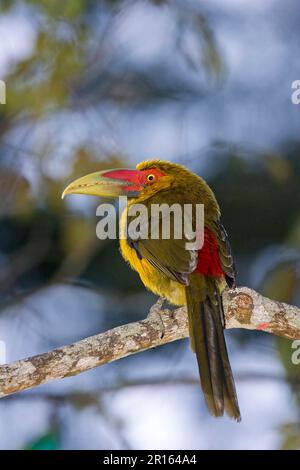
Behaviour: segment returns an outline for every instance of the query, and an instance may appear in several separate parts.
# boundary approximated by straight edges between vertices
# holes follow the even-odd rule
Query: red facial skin
[[[207,228],[205,228],[204,235],[204,243],[202,248],[198,252],[198,263],[195,272],[207,276],[222,277],[224,276],[219,259],[219,245],[214,233]],[[125,188],[128,191],[140,191],[145,186],[150,185],[158,181],[164,174],[155,168],[154,169],[140,170],[113,170],[103,174],[104,176],[115,179],[124,180],[133,183]],[[153,182],[148,180],[149,174],[154,176]]]
[[[145,186],[150,185],[158,181],[164,174],[157,169],[137,170],[129,170],[126,169],[122,170],[117,170],[109,171],[103,174],[103,176],[115,179],[123,180],[127,181],[131,183],[128,187],[124,188],[128,191],[140,191]],[[150,175],[153,175],[154,177],[153,181],[148,181],[147,177]]]

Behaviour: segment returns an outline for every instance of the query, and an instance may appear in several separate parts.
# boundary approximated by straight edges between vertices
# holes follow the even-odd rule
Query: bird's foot
[[[152,306],[147,316],[147,319],[153,321],[159,326],[160,332],[160,339],[164,338],[165,333],[165,329],[164,324],[162,317],[162,308],[165,301],[165,299],[161,297],[160,297],[156,303]]]

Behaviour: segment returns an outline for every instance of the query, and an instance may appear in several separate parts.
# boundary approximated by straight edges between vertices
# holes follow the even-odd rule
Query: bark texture
[[[75,375],[88,370],[142,351],[184,338],[188,336],[187,314],[184,307],[172,311],[161,308],[161,301],[153,306],[145,320],[120,326],[111,330],[96,335],[46,353],[5,365],[0,366],[0,398],[56,380]],[[245,287],[226,291],[223,295],[226,328],[244,328],[254,330],[261,330],[295,340],[300,338],[300,309],[283,303],[273,301],[248,288]]]

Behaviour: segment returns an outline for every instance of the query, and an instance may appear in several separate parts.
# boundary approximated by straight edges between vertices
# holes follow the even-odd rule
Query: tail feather
[[[208,408],[210,412],[213,416],[223,416],[224,412],[238,421],[241,419],[233,377],[229,361],[223,330],[223,311],[222,302],[216,286],[212,280],[210,285],[206,285],[207,281],[205,281],[205,286],[199,299],[199,289],[194,289],[192,285],[186,287],[187,308],[188,312],[189,328],[192,349],[196,352],[200,376],[201,384]]]
[[[203,335],[205,342],[206,356],[209,367],[211,387],[217,415],[223,414],[224,404],[222,370],[218,349],[216,346],[218,343],[217,331],[214,324],[214,319],[212,315],[207,315],[205,311],[206,307],[204,303],[200,303],[198,307],[202,324]]]

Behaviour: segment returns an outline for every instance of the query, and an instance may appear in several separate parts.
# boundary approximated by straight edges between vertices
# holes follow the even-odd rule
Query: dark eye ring
[[[153,182],[155,179],[155,175],[151,174],[147,175],[147,181],[149,182]]]

